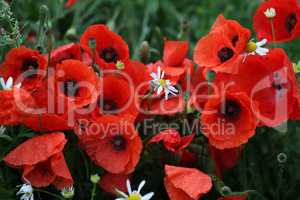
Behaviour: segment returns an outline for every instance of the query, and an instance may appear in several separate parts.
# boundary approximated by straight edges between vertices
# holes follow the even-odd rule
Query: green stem
[[[52,193],[45,190],[39,189],[34,189],[34,191],[42,193],[47,194],[60,200],[64,200],[64,198],[63,198],[58,195]]]
[[[94,200],[96,195],[96,188],[97,184],[93,184],[93,187],[91,196],[91,200]]]

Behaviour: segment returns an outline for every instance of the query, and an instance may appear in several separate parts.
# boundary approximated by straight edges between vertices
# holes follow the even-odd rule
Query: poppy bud
[[[149,61],[150,53],[150,47],[148,42],[147,41],[143,41],[141,45],[140,52],[140,59],[143,63],[147,63],[148,59]]]
[[[286,163],[287,161],[287,155],[284,153],[279,153],[277,156],[277,161],[280,163]]]
[[[100,180],[101,179],[99,175],[97,174],[93,174],[92,176],[91,174],[90,180],[93,184],[97,184]]]

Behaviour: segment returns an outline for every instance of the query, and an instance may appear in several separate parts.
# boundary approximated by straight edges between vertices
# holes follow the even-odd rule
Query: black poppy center
[[[22,65],[21,67],[21,71],[24,72],[30,71],[33,72],[33,73],[33,74],[28,76],[28,78],[33,78],[36,74],[34,72],[37,70],[38,70],[39,66],[38,62],[37,60],[32,58],[29,58],[24,60]]]
[[[120,135],[115,136],[113,137],[111,142],[112,142],[113,149],[117,151],[121,151],[126,149],[127,143],[126,139],[122,136]]]
[[[233,36],[231,41],[233,46],[235,47],[239,39],[239,37],[240,36],[236,35],[234,37]]]
[[[101,58],[105,60],[105,61],[109,63],[112,62],[116,63],[118,60],[118,55],[117,51],[113,48],[109,47],[111,48],[105,48],[101,49],[99,54]]]
[[[232,100],[226,100],[225,105],[225,109],[223,113],[224,113],[225,118],[232,119],[234,119],[238,117],[241,111],[241,109],[239,103],[236,102]]]
[[[290,33],[292,32],[295,27],[297,23],[297,17],[295,13],[292,13],[288,15],[285,22],[286,30]]]
[[[222,49],[218,51],[218,56],[221,62],[223,63],[232,58],[234,54],[233,50],[231,48],[226,47],[222,48]]]
[[[64,81],[61,86],[61,90],[66,96],[70,96],[72,97],[77,96],[78,92],[78,88],[77,83],[79,83],[75,80],[67,80],[69,81]]]

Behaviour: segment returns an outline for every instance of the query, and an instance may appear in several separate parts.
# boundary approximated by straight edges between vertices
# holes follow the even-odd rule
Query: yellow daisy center
[[[164,79],[160,79],[159,82],[160,85],[163,86],[167,83],[166,82]]]
[[[250,53],[255,51],[257,48],[257,46],[255,42],[248,42],[246,49],[246,51]]]
[[[141,196],[140,195],[136,193],[132,193],[128,198],[128,200],[141,200]]]

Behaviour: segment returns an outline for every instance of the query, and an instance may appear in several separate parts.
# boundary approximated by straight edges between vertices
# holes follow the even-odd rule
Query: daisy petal
[[[126,182],[128,193],[131,194],[132,192],[132,191],[129,179],[128,178]]]
[[[142,200],[149,200],[155,195],[153,194],[155,193],[151,192],[147,194],[142,197]]]
[[[256,45],[260,47],[266,44],[267,44],[267,39],[262,39],[262,40],[256,43]]]
[[[140,184],[138,188],[138,192],[139,194],[141,190],[144,186],[146,182],[144,179]]]

